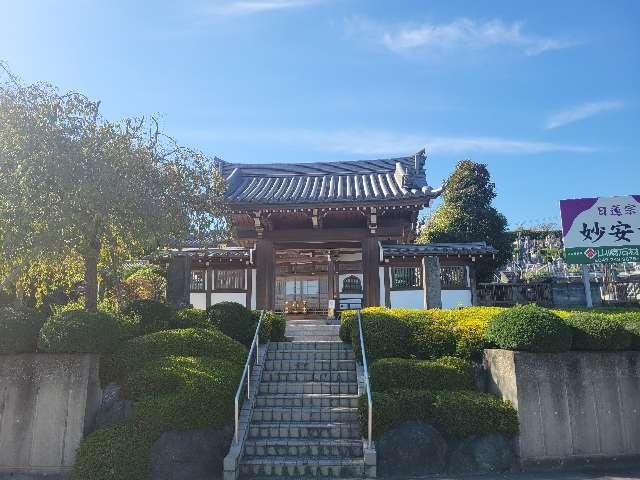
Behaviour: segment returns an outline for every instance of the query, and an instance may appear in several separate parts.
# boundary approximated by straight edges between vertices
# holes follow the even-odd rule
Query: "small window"
[[[345,278],[343,282],[343,293],[355,294],[362,293],[362,285],[361,280],[356,276],[352,275]]]
[[[244,270],[228,270],[216,269],[214,272],[214,290],[244,290],[245,286],[245,277]]]
[[[393,267],[391,270],[391,288],[400,290],[405,289],[422,289],[422,268],[418,267]]]
[[[454,290],[467,289],[469,288],[466,268],[465,266],[441,266],[441,289],[446,290]]]
[[[191,292],[205,292],[205,270],[192,270],[191,275]]]

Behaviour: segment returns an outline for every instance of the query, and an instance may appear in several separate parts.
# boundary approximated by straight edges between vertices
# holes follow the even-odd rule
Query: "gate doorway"
[[[275,296],[275,310],[286,314],[301,315],[327,315],[328,309],[328,279],[326,274],[318,274],[310,276],[280,276],[276,277]]]

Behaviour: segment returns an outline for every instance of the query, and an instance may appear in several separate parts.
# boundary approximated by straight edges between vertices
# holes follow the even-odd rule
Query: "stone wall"
[[[98,356],[91,354],[37,354],[0,355],[0,472],[47,473],[58,473],[70,470],[74,462],[76,450],[84,435],[91,430],[101,398],[100,385],[98,375]]]
[[[640,352],[569,352],[554,354],[538,354],[500,350],[484,350],[484,362],[489,378],[489,390],[512,402],[518,412],[520,427],[518,445],[521,467],[526,468],[568,467],[603,462],[640,463]]]

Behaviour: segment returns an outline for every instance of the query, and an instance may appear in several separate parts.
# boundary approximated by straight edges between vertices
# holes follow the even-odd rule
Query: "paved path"
[[[458,476],[438,475],[411,477],[386,477],[386,480],[640,480],[640,467],[630,470],[604,471],[600,473],[570,472],[554,472],[550,473],[538,472],[519,473],[496,475],[468,475]]]

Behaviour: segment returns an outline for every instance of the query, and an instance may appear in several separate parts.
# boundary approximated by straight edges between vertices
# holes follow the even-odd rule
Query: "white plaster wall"
[[[204,309],[202,310],[206,309],[206,293],[191,293],[190,296],[190,302],[193,306],[195,308]]]
[[[251,272],[252,278],[252,287],[250,303],[251,305],[251,309],[256,309],[257,307],[256,293],[257,289],[256,284],[257,286],[257,278],[256,269],[250,269],[249,271]]]
[[[362,260],[362,255],[359,251],[358,253],[344,253],[339,255],[338,257],[338,261],[358,261]]]
[[[238,303],[242,305],[246,305],[246,292],[231,293],[213,292],[211,301],[212,305],[223,302],[234,302]]]
[[[380,289],[379,302],[381,306],[385,306],[385,292],[384,271],[384,267],[379,267],[379,283]]]
[[[472,301],[471,290],[441,290],[441,296],[442,308],[447,309],[456,308],[460,306],[472,306]]]
[[[390,293],[391,308],[424,309],[424,295],[423,290],[392,290]]]

